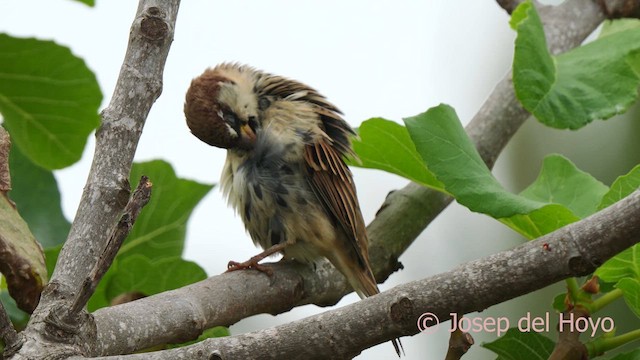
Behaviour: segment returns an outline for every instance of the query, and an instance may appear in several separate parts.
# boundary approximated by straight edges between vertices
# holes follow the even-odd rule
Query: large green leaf
[[[630,352],[622,354],[617,355],[613,358],[610,360],[640,360],[640,349],[637,349]]]
[[[555,345],[553,341],[546,337],[536,332],[522,332],[515,328],[510,328],[507,333],[496,340],[491,342],[480,345],[492,351],[498,355],[497,360],[519,360],[523,359],[532,360],[546,360],[551,354]]]
[[[629,278],[640,279],[640,245],[634,245],[615,256],[607,261],[596,270],[595,274],[604,281],[612,283],[616,283],[625,278]]]
[[[73,55],[69,49],[51,42],[34,39],[16,38],[0,33],[0,104],[0,112],[4,118],[4,124],[9,131],[14,142],[31,161],[47,169],[59,169],[70,165],[80,159],[89,134],[99,125],[98,108],[103,98],[94,74],[87,67],[83,60]]]
[[[12,189],[9,195],[15,203],[20,214],[27,223],[33,234],[44,248],[54,247],[64,242],[70,229],[70,224],[63,215],[61,207],[61,199],[56,180],[51,172],[33,164],[28,158],[23,155],[17,147],[13,147],[10,154],[10,167],[12,178]]]
[[[17,329],[22,329],[27,323],[29,319],[29,314],[17,307],[16,301],[12,298],[7,290],[3,289],[4,290],[0,290],[0,299],[12,322]]]
[[[616,285],[616,287],[622,290],[625,301],[631,310],[640,318],[640,280],[631,278],[622,278]]]
[[[595,274],[606,282],[615,283],[625,278],[630,278],[640,280],[640,245],[636,244],[620,253],[607,261],[596,270]],[[629,173],[619,177],[615,180],[610,189],[602,198],[599,209],[605,208],[622,199],[640,187],[640,164],[632,169]]]
[[[498,219],[503,223],[519,233],[528,239],[534,239],[552,232],[560,228],[569,224],[581,220],[563,205],[555,204],[549,204],[526,214],[518,214],[505,218]]]
[[[127,239],[120,250],[119,257],[123,258],[135,254],[141,254],[154,259],[181,255],[184,245],[187,222],[194,208],[205,195],[212,189],[214,185],[207,185],[188,180],[178,178],[171,166],[166,162],[157,160],[148,162],[134,164],[131,171],[131,184],[137,184],[139,179],[143,175],[148,176],[153,184],[151,199],[140,215]]]
[[[534,6],[528,1],[521,4],[516,10],[512,19],[512,25],[517,31],[513,68],[513,80],[516,94],[525,109],[531,112],[539,121],[551,127],[577,129],[596,119],[606,119],[626,111],[637,99],[637,91],[640,81],[637,71],[639,64],[637,51],[640,47],[640,28],[636,27],[612,33],[603,38],[558,56],[552,56],[548,51],[542,24]]]
[[[637,165],[628,173],[617,178],[611,186],[609,191],[603,196],[601,202],[598,207],[599,210],[607,207],[624,198],[640,187],[640,165]]]
[[[438,189],[443,189],[443,185],[438,181],[428,169],[415,148],[406,128],[392,121],[380,118],[372,118],[362,123],[358,130],[359,138],[353,140],[353,147],[360,161],[352,161],[350,165],[383,170],[399,175],[420,184]]]
[[[112,299],[121,294],[133,292],[138,292],[147,296],[178,288],[207,278],[205,271],[195,263],[183,259],[179,257],[167,257],[159,259],[150,259],[142,255],[136,254],[120,261],[116,272],[110,277],[106,292],[106,298]]]
[[[619,19],[609,20],[605,20],[601,29],[599,36],[600,38],[608,36],[614,34],[618,32],[636,28],[640,28],[640,19],[626,18],[621,18]]]
[[[562,204],[569,209],[575,214],[581,218],[587,217],[596,211],[603,196],[609,189],[608,187],[589,174],[580,170],[572,163],[567,159],[560,155],[549,155],[544,160],[541,172],[535,182],[522,192],[520,195],[533,200],[548,203]]]
[[[89,312],[109,305],[114,296],[133,291],[143,292],[147,295],[161,291],[168,290],[167,286],[178,283],[183,285],[200,279],[202,273],[194,270],[196,264],[184,265],[185,261],[178,261],[184,247],[186,228],[186,224],[194,207],[213,187],[177,177],[170,164],[157,160],[132,165],[130,184],[137,184],[140,176],[147,175],[153,184],[151,199],[140,214],[131,232],[121,248],[113,264],[100,283],[88,304]],[[174,279],[163,279],[166,275],[148,274],[147,271],[161,271]],[[134,271],[143,271],[139,274],[126,274]],[[170,266],[175,266],[174,270],[168,271]],[[141,265],[134,265],[139,261]],[[169,259],[165,264],[164,259]],[[149,276],[158,278],[155,280]]]
[[[477,152],[473,144],[466,134],[453,109],[446,105],[441,105],[416,116],[404,119],[408,130],[419,154],[421,155],[427,166],[444,185],[446,191],[454,196],[458,202],[473,211],[484,213],[500,220],[528,238],[535,238],[580,219],[564,204],[555,204],[561,200],[565,200],[575,207],[595,207],[592,201],[570,201],[573,187],[593,189],[595,179],[588,180],[588,175],[581,172],[566,160],[555,156],[548,160],[544,171],[528,192],[523,195],[518,195],[507,192],[493,176]],[[563,177],[571,173],[567,183],[560,187],[561,179],[550,181],[550,177]]]
[[[489,214],[497,219],[518,214],[526,214],[543,206],[543,203],[527,199],[505,191],[488,169],[461,125],[453,108],[447,105],[439,105],[422,114],[404,119],[406,125],[418,152],[428,167],[445,186],[445,190],[454,196],[459,203],[466,206],[473,211]]]

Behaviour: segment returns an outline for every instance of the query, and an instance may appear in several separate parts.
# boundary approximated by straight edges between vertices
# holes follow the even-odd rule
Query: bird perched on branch
[[[228,150],[226,161],[221,178],[223,192],[242,219],[248,232],[255,243],[265,251],[243,263],[229,262],[229,270],[252,268],[270,272],[258,262],[268,256],[281,251],[284,257],[304,262],[312,262],[319,257],[326,257],[346,278],[361,299],[379,293],[368,258],[368,238],[351,173],[344,161],[344,156],[354,156],[350,141],[353,131],[343,119],[339,110],[315,90],[297,81],[259,71],[249,66],[225,63],[206,71],[193,80],[187,92],[184,109],[187,123],[193,134],[205,143]],[[393,339],[393,345],[399,355],[401,346],[399,339]]]

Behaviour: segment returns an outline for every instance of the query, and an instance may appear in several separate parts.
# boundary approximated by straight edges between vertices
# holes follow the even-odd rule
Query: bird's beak
[[[252,128],[247,124],[243,124],[245,125],[241,125],[240,130],[242,137],[246,138],[249,142],[249,143],[253,143],[256,139],[256,135]]]

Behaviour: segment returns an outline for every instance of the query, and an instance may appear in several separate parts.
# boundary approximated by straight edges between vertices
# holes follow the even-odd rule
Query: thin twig
[[[151,194],[152,184],[147,176],[142,176],[137,187],[126,206],[120,220],[114,227],[110,235],[107,243],[95,266],[85,280],[81,289],[77,294],[74,301],[67,314],[67,318],[73,318],[86,304],[95,291],[99,282],[110,267],[116,255],[122,244],[130,232],[142,209],[149,202]]]
[[[450,336],[448,350],[444,360],[460,360],[464,354],[466,354],[470,347],[475,344],[473,337],[469,333],[463,332],[457,327],[456,330],[452,332]]]
[[[581,360],[588,359],[588,352],[586,347],[580,340],[581,331],[577,330],[580,327],[575,325],[578,320],[583,317],[589,317],[589,315],[583,308],[575,308],[571,310],[563,312],[561,315],[564,321],[562,327],[558,326],[558,341],[555,345],[554,349],[548,360]],[[571,325],[567,324],[571,321]]]

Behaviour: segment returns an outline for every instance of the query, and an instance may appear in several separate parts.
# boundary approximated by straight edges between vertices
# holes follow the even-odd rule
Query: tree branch
[[[462,358],[466,354],[469,349],[475,342],[473,338],[469,333],[463,332],[458,328],[451,333],[449,343],[448,350],[444,360],[458,360]]]
[[[186,347],[153,353],[97,358],[101,360],[164,359],[186,358],[193,359],[240,359],[255,358],[258,353],[262,359],[292,358],[297,359],[345,359],[355,357],[361,350],[403,335],[417,334],[416,320],[425,312],[435,314],[442,322],[450,319],[452,313],[463,314],[483,310],[491,306],[540,289],[568,277],[585,275],[592,272],[605,261],[640,241],[640,189],[623,200],[581,221],[571,224],[538,239],[499,253],[461,265],[447,272],[399,286],[375,296],[347,306],[276,327],[237,336],[211,339]],[[183,299],[182,306],[194,299]]]
[[[57,301],[63,298],[72,299],[70,295],[79,289],[89,270],[94,267],[108,239],[109,232],[129,199],[129,187],[128,178],[135,151],[147,116],[152,105],[161,93],[163,69],[173,37],[174,26],[178,8],[179,0],[168,2],[156,0],[142,0],[133,24],[128,48],[110,104],[102,113],[102,124],[96,133],[96,147],[93,161],[86,185],[68,238],[61,252],[49,286],[54,287],[59,295],[45,297],[44,302]],[[78,257],[79,252],[86,256]]]
[[[250,271],[235,272],[212,277],[200,283],[111,308],[100,309],[94,313],[98,330],[99,354],[105,355],[130,352],[161,344],[193,339],[206,329],[218,325],[230,325],[246,317],[261,313],[278,314],[304,304],[332,305],[351,290],[344,277],[327,262],[321,262],[315,271],[300,264],[274,264],[274,277],[270,279],[262,274]],[[398,258],[431,221],[451,202],[451,197],[410,182],[404,189],[390,193],[369,228],[371,262],[379,282],[401,267]],[[508,141],[529,115],[520,105],[515,96],[509,74],[498,85],[466,129],[486,163],[491,167]],[[578,0],[570,0],[542,16],[546,26],[558,28],[563,24],[572,30],[549,40],[550,47],[565,50],[579,45],[604,19],[604,15],[595,3]],[[125,324],[125,331],[117,324]],[[186,322],[193,326],[180,326]]]
[[[95,266],[84,282],[80,290],[76,295],[73,304],[67,313],[66,320],[67,322],[75,317],[85,306],[94,292],[99,282],[112,264],[115,257],[122,244],[130,232],[142,209],[150,200],[152,184],[147,176],[142,176],[137,187],[126,206],[120,220],[113,229],[106,245]]]
[[[128,48],[110,104],[102,113],[102,123],[96,134],[96,146],[92,165],[77,212],[68,237],[60,254],[51,280],[43,292],[40,303],[33,314],[28,327],[23,331],[26,341],[18,354],[27,358],[39,358],[43,353],[51,357],[90,353],[95,341],[95,325],[91,316],[83,312],[79,327],[70,328],[53,317],[49,317],[49,313],[66,313],[72,305],[75,293],[79,291],[84,280],[95,266],[108,240],[110,232],[126,204],[129,196],[128,178],[135,151],[147,116],[152,105],[161,93],[163,70],[173,36],[179,1],[141,0],[131,30]]]

